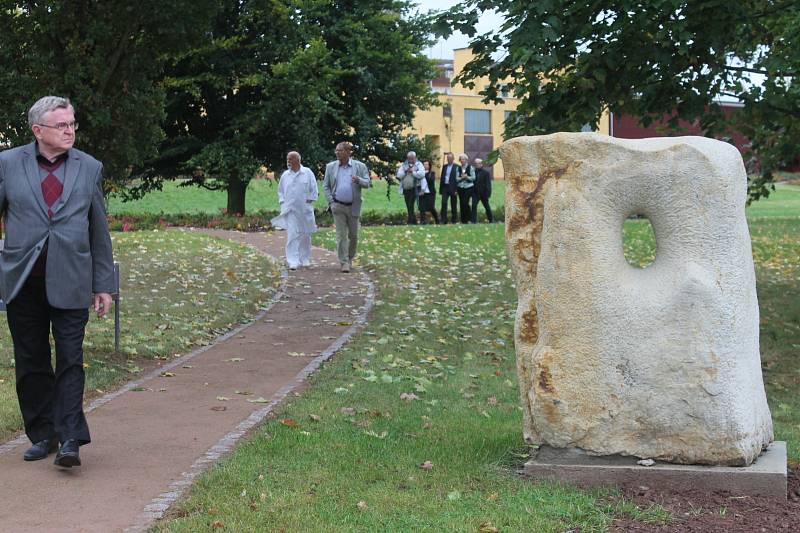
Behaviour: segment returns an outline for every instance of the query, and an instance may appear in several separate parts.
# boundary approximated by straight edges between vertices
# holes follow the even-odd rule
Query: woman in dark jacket
[[[430,212],[435,223],[438,224],[439,222],[438,214],[435,208],[436,190],[435,186],[436,178],[435,172],[431,170],[430,160],[423,161],[423,166],[425,170],[425,178],[428,188],[428,192],[419,197],[419,202],[420,220],[422,224],[426,224],[426,218],[425,213]]]

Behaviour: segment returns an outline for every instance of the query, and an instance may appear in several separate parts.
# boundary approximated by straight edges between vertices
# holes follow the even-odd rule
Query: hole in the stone
[[[630,265],[639,268],[645,268],[651,265],[655,261],[656,255],[656,241],[654,231],[649,219],[641,215],[632,215],[624,222],[623,229],[623,251],[625,258]]]

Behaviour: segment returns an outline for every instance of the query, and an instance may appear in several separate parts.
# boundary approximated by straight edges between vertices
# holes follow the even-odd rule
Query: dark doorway
[[[470,163],[476,158],[486,159],[488,155],[493,149],[493,137],[490,135],[464,135],[464,151],[470,159]],[[487,169],[493,180],[493,166],[489,166],[485,165],[484,169]]]

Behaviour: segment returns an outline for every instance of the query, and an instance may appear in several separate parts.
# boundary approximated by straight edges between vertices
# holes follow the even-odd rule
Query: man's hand
[[[109,293],[98,293],[94,295],[94,309],[99,317],[104,317],[109,310],[111,306],[112,298]]]
[[[359,181],[359,179],[357,175],[353,174],[351,178],[351,180],[353,184],[357,184]]]

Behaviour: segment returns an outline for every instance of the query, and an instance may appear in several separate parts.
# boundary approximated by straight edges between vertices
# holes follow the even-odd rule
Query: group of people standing
[[[425,224],[428,212],[436,224],[448,222],[447,211],[450,203],[452,223],[456,223],[457,205],[461,223],[476,223],[478,203],[483,204],[488,222],[494,222],[489,200],[492,190],[492,178],[478,157],[471,166],[467,154],[459,154],[459,164],[455,163],[454,153],[445,153],[446,160],[439,177],[439,193],[441,197],[441,218],[436,209],[436,176],[429,161],[418,162],[416,152],[407,152],[406,160],[399,166],[396,174],[407,209],[409,224],[417,224],[415,210],[419,209],[420,223]],[[352,145],[346,141],[336,145],[336,159],[326,165],[323,188],[329,208],[333,216],[337,239],[337,253],[342,272],[350,272],[352,262],[356,254],[361,206],[361,190],[372,186],[366,164],[351,158]],[[301,155],[294,151],[287,153],[287,170],[282,173],[278,187],[278,197],[281,213],[271,221],[274,227],[287,230],[286,259],[289,269],[294,270],[302,266],[310,266],[311,234],[317,230],[313,206],[318,196],[315,178],[311,170],[301,164]]]
[[[457,211],[460,223],[477,223],[478,202],[483,205],[488,222],[494,222],[489,200],[492,190],[492,179],[481,158],[475,158],[473,167],[466,154],[459,154],[459,164],[455,164],[455,155],[450,152],[445,154],[446,160],[439,177],[439,193],[441,197],[441,218],[435,209],[436,187],[436,176],[429,161],[418,162],[414,151],[407,153],[406,160],[398,167],[397,176],[406,205],[409,224],[417,224],[415,205],[419,210],[420,223],[426,224],[426,214],[430,213],[434,222],[447,224],[448,203],[450,207],[452,224],[457,222]]]

